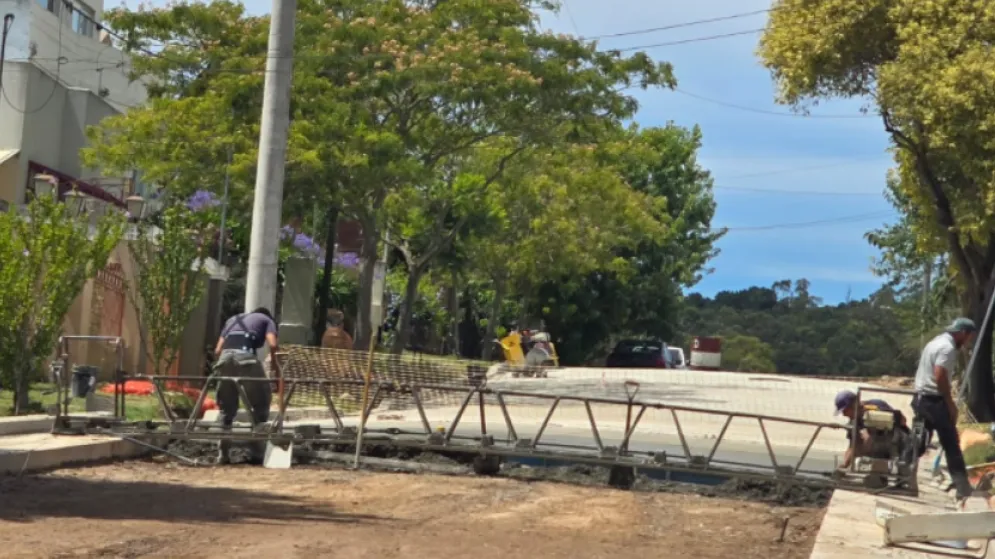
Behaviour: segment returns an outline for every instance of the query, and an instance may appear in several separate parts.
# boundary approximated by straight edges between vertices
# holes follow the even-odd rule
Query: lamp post
[[[130,220],[134,222],[138,222],[144,217],[143,215],[145,207],[145,201],[143,197],[136,195],[131,195],[125,201],[126,207]]]
[[[65,198],[65,204],[70,215],[74,217],[79,217],[85,211],[85,196],[74,189],[66,193]]]
[[[33,180],[34,192],[37,197],[41,197],[52,196],[56,194],[56,188],[57,180],[53,176],[45,174],[36,174]]]

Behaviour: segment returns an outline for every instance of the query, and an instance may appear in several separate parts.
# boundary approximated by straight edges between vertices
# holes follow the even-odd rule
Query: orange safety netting
[[[123,393],[127,395],[149,396],[154,393],[154,387],[151,381],[141,380],[127,380],[123,386]],[[167,387],[172,391],[181,393],[194,400],[199,398],[201,391],[195,388],[187,387]],[[204,400],[203,405],[203,411],[213,410],[217,409],[217,405],[211,397],[207,396]],[[99,392],[112,395],[116,393],[117,389],[117,385],[113,384],[107,384],[99,389]]]

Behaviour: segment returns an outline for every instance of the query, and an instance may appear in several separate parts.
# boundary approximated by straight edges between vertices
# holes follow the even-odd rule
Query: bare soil
[[[712,558],[808,558],[824,512],[819,506],[796,507],[670,491],[652,483],[649,491],[621,491],[600,487],[532,480],[555,474],[513,468],[501,477],[418,475],[350,470],[305,464],[288,471],[241,465],[199,468],[148,460],[64,470],[20,478],[0,478],[0,534],[4,557],[249,557],[434,558],[501,558],[527,556],[551,558],[679,557]],[[562,472],[573,481],[596,477],[593,472]]]

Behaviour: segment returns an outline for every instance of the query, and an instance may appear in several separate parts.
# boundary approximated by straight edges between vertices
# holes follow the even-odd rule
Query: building
[[[83,168],[78,152],[86,143],[86,129],[106,118],[143,103],[147,97],[143,84],[129,79],[130,63],[129,56],[112,46],[109,36],[93,23],[101,20],[105,0],[5,0],[0,3],[0,17],[11,13],[14,17],[7,39],[0,94],[0,205],[17,206],[25,201],[25,192],[32,189],[32,176],[42,173],[57,177],[62,192],[75,188],[98,205],[96,200],[122,207],[130,177],[105,177],[97,170]]]

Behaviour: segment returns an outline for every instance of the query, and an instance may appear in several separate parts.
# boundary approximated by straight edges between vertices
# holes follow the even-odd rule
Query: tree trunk
[[[976,353],[973,359],[973,368],[970,372],[970,378],[965,380],[968,384],[965,398],[970,412],[977,422],[988,423],[995,421],[995,380],[993,380],[992,354],[993,344],[993,324],[995,324],[994,316],[985,329],[979,332]],[[988,305],[993,294],[990,288],[983,291],[979,289],[973,292],[983,293],[983,297],[976,300],[970,307],[970,316],[980,328],[983,324]]]
[[[358,295],[356,329],[354,339],[354,347],[358,350],[367,350],[372,340],[373,330],[371,318],[371,310],[373,283],[377,260],[378,231],[364,223],[363,228],[363,256]]]
[[[406,347],[410,337],[411,319],[415,302],[418,295],[418,288],[424,272],[422,268],[409,264],[409,270],[405,290],[405,294],[399,310],[399,316],[392,348],[391,353],[400,355]]]
[[[501,313],[504,298],[505,286],[503,281],[499,281],[495,283],[495,293],[487,321],[487,325],[484,337],[482,343],[481,357],[485,360],[489,360],[492,354],[496,332]]]
[[[32,370],[30,365],[26,365],[18,368],[14,381],[13,407],[14,415],[21,415],[27,413],[30,407],[29,391],[30,385],[30,379]]]
[[[460,315],[460,295],[458,279],[458,275],[454,269],[451,274],[451,287],[448,307],[450,320],[450,328],[451,346],[450,353],[458,356],[460,353]]]
[[[312,331],[312,343],[319,346],[325,329],[327,315],[330,304],[330,295],[335,254],[336,238],[339,212],[337,206],[333,206],[328,209],[326,217],[325,260],[322,278],[317,287],[317,308],[315,314]]]

